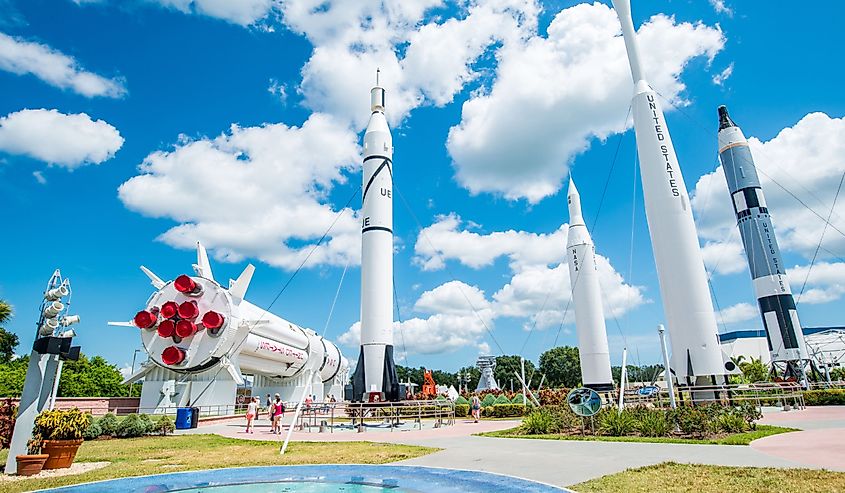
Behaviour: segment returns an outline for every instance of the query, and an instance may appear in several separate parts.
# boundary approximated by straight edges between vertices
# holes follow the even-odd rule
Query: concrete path
[[[818,406],[792,411],[768,410],[761,423],[802,429],[803,431],[771,436],[752,442],[751,448],[770,456],[799,463],[805,466],[845,472],[845,406]]]

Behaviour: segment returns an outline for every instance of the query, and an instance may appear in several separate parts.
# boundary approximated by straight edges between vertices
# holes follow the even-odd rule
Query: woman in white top
[[[253,421],[256,417],[258,412],[259,400],[258,396],[251,398],[247,408],[246,421],[247,419],[246,433],[254,433]]]

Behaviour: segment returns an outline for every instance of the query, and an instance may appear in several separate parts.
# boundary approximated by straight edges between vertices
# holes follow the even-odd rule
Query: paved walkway
[[[817,406],[788,412],[773,410],[766,413],[761,423],[797,428],[805,431],[771,436],[752,442],[751,447],[756,450],[765,454],[798,463],[808,467],[818,467],[845,472],[845,406]]]
[[[783,412],[775,409],[767,409],[763,423],[794,427],[809,430],[773,436],[756,441],[750,446],[732,446],[551,440],[511,439],[471,436],[476,433],[510,428],[516,425],[516,421],[486,421],[476,424],[468,420],[458,420],[454,426],[410,431],[384,431],[320,433],[295,432],[292,439],[298,441],[350,441],[361,440],[418,445],[439,448],[443,450],[426,456],[399,462],[401,464],[474,470],[510,475],[560,486],[567,486],[627,469],[671,461],[685,463],[758,467],[798,467],[823,468],[845,471],[845,407],[810,408],[800,411]],[[236,438],[263,440],[285,438],[269,434],[269,422],[261,419],[255,434],[244,434],[242,420],[199,427],[190,433],[213,433]]]

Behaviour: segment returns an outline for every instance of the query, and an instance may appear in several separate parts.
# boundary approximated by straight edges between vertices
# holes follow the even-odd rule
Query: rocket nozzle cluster
[[[190,299],[178,304],[174,299],[164,302],[160,307],[156,306],[138,312],[133,319],[134,326],[144,330],[155,330],[158,336],[165,339],[172,339],[174,343],[179,343],[184,339],[197,334],[200,330],[207,329],[213,336],[226,324],[224,315],[213,310],[209,310],[200,317],[200,309],[197,300]],[[180,275],[174,282],[174,288],[180,293],[185,295],[199,298],[203,296],[203,287],[187,275]],[[166,348],[162,354],[162,362],[168,365],[178,365],[184,361],[186,356],[185,350],[174,345]]]

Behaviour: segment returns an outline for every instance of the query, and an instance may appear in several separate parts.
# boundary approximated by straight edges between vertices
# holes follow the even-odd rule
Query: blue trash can
[[[184,429],[188,429],[192,428],[193,416],[192,408],[188,407],[184,407],[180,408],[177,408],[175,424],[175,428],[180,430]]]

